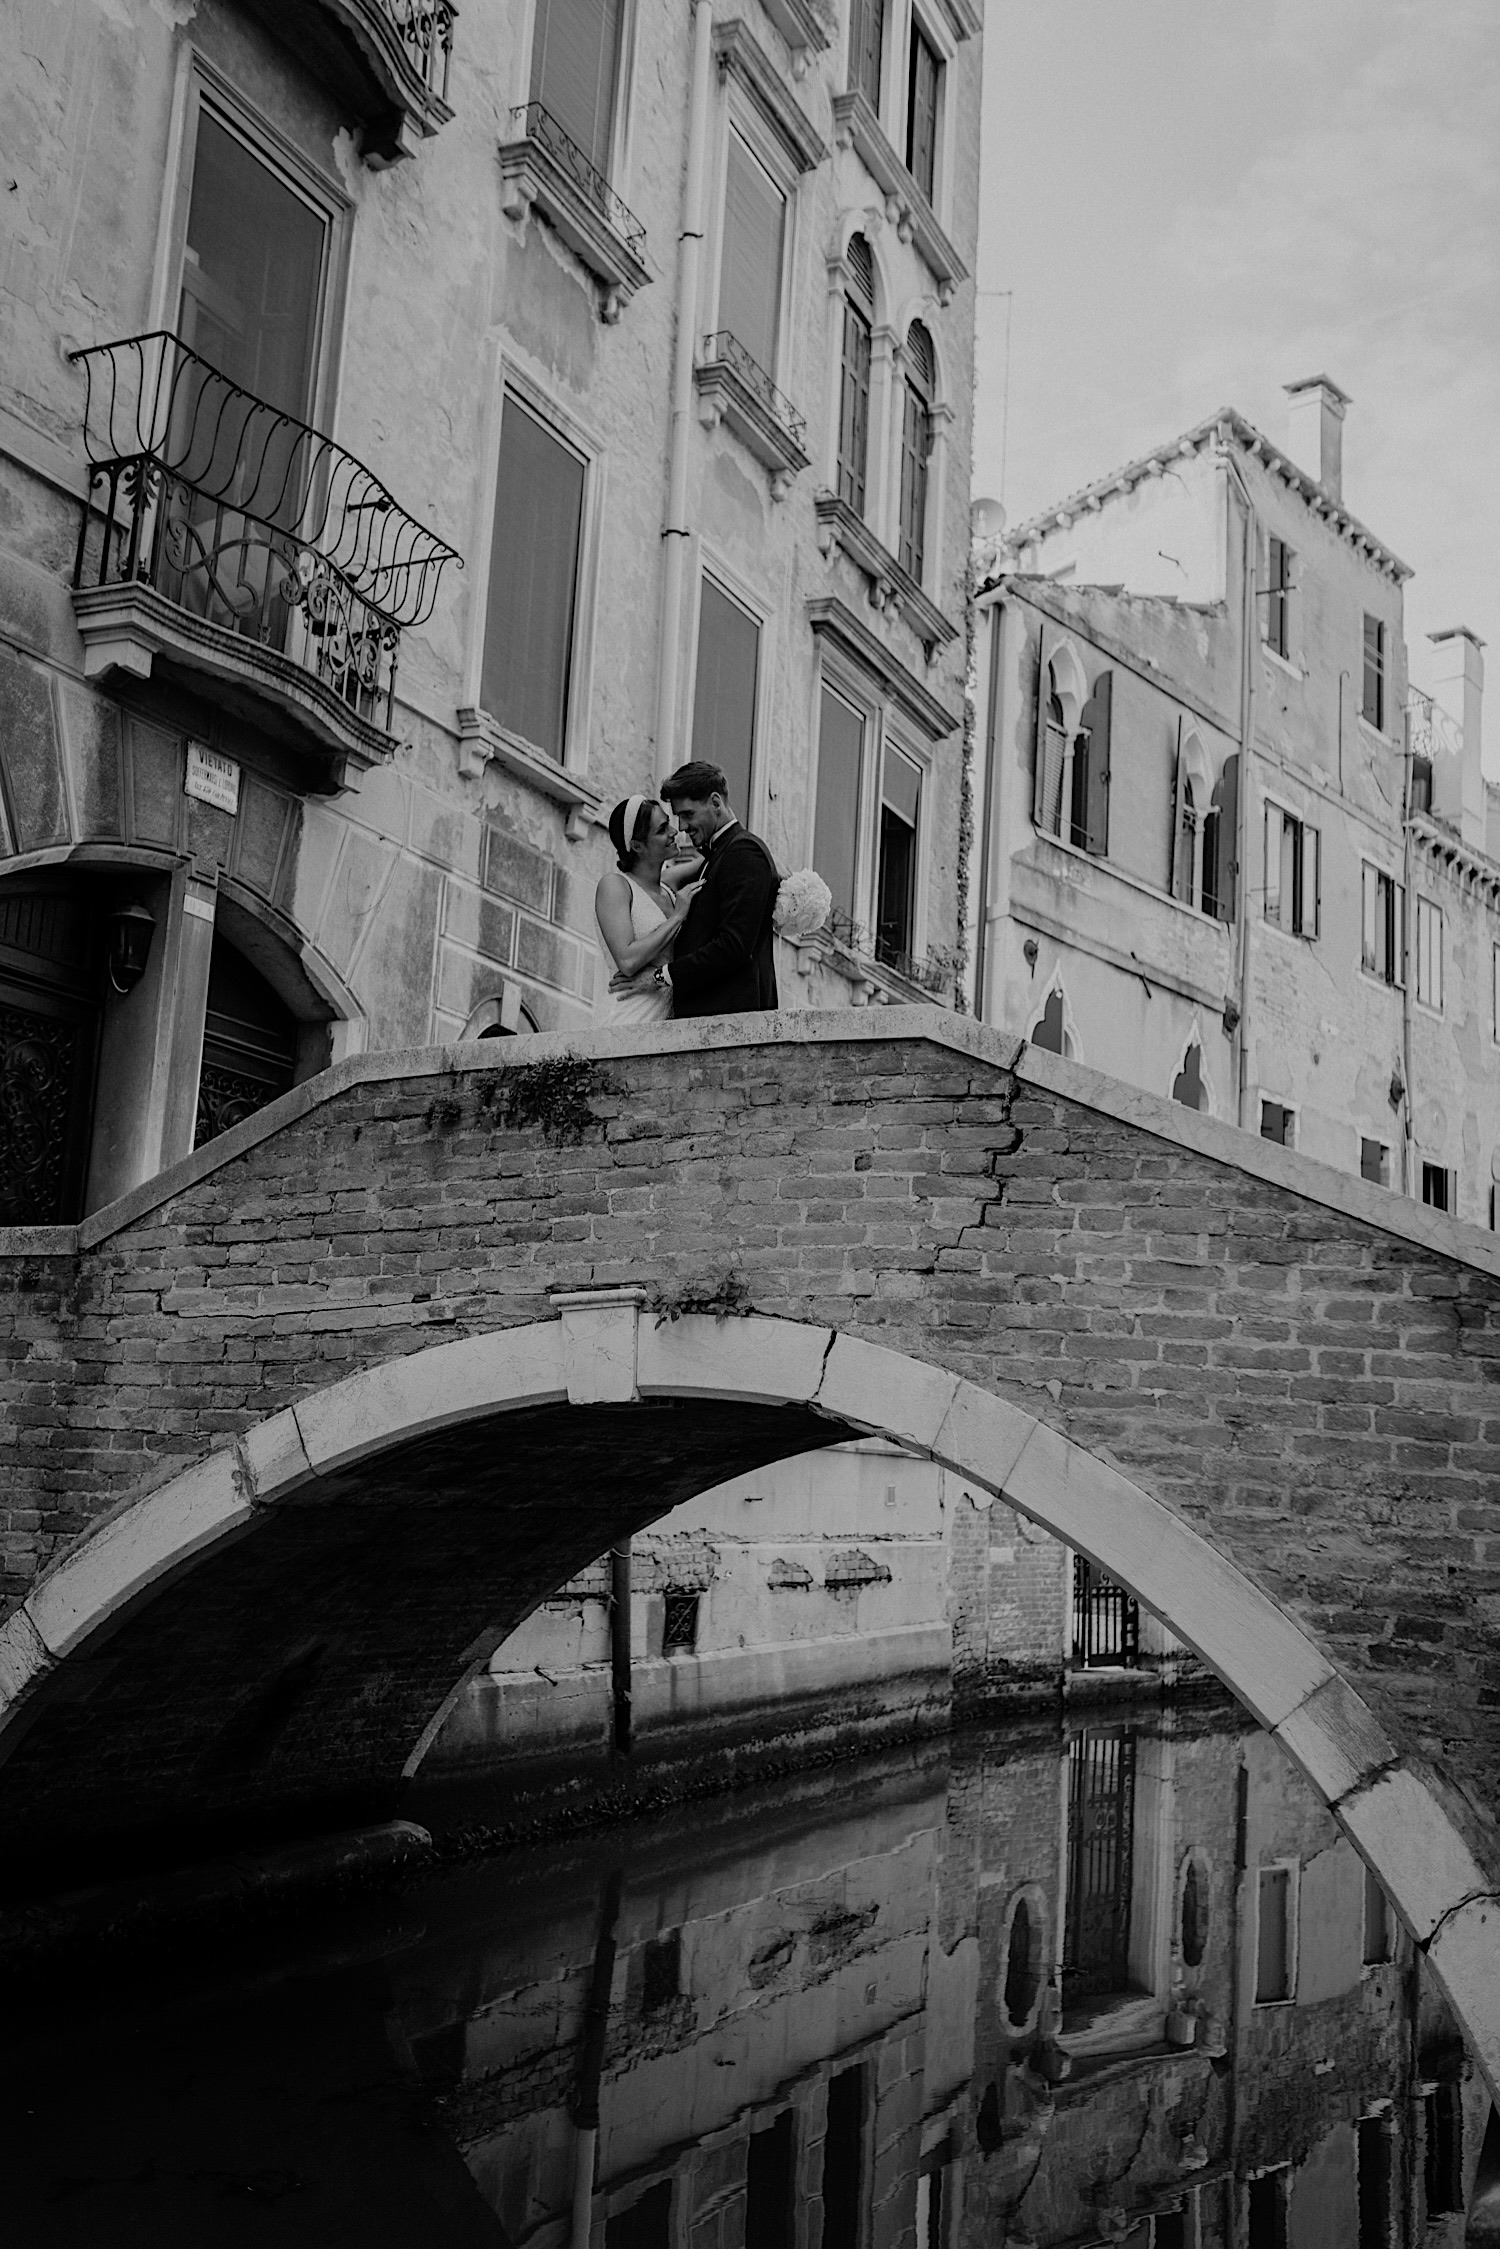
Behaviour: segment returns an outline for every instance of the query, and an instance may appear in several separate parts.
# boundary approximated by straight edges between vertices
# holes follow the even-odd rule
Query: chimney
[[[1481,718],[1484,668],[1481,651],[1485,645],[1469,627],[1461,626],[1428,634],[1437,651],[1430,674],[1433,698],[1461,728],[1461,758],[1434,758],[1432,810],[1459,831],[1465,843],[1483,851],[1486,840],[1486,803],[1482,764]]]
[[[1288,450],[1292,459],[1318,482],[1326,496],[1337,503],[1342,501],[1342,424],[1350,399],[1325,373],[1284,386],[1290,402],[1288,420]]]

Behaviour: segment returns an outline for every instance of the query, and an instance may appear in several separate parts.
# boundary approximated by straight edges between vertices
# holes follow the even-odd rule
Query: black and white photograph
[[[0,2235],[7,2249],[1500,2249],[1500,720],[1484,742],[1485,652],[1500,643],[1500,11],[1493,0],[0,0]]]

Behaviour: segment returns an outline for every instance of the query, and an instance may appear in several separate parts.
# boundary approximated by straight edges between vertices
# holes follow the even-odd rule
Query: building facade
[[[679,11],[628,0],[313,0],[207,0],[192,10],[23,0],[1,112],[13,176],[0,272],[6,338],[0,412],[0,1020],[4,1027],[4,1222],[64,1220],[98,1208],[342,1054],[586,1024],[599,980],[592,908],[609,805],[693,755],[713,757],[784,867],[818,859],[839,869],[839,933],[783,950],[790,1003],[834,1006],[940,988],[955,944],[980,44],[973,0],[892,0],[836,17],[811,0],[705,0]]]
[[[1433,693],[1410,685],[1401,605],[1407,567],[1350,514],[1341,494],[1345,393],[1323,377],[1290,387],[1292,428],[1284,451],[1229,410],[1020,527],[981,558],[978,706],[983,757],[983,881],[975,906],[976,1004],[985,1017],[1110,1073],[1487,1226],[1500,1157],[1496,943],[1500,940],[1500,795],[1482,779],[1480,644],[1464,629],[1440,636],[1429,656]]]

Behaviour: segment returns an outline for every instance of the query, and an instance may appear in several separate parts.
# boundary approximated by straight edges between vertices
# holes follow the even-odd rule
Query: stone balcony
[[[246,4],[285,45],[305,61],[321,86],[359,124],[361,152],[368,164],[379,169],[411,156],[453,116],[447,91],[457,9],[450,0],[246,0]]]
[[[705,338],[695,373],[700,422],[711,431],[723,423],[769,473],[773,499],[783,499],[794,476],[809,464],[805,420],[731,331],[720,331]]]
[[[523,225],[534,211],[573,253],[599,287],[599,315],[608,325],[617,321],[626,302],[652,278],[646,263],[646,229],[540,101],[531,101],[513,111],[514,137],[501,145],[502,207],[507,217]]]

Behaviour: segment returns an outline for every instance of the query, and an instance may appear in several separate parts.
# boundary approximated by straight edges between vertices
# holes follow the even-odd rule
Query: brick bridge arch
[[[389,1805],[458,1677],[577,1565],[696,1491],[769,1460],[873,1431],[945,1464],[1096,1558],[1196,1647],[1299,1763],[1384,1882],[1457,2008],[1493,2087],[1500,2076],[1499,1861],[1491,1784],[1497,1654],[1488,1548],[1500,1427],[1490,1405],[1500,1347],[1500,1259],[1486,1237],[976,1027],[920,1009],[865,1018],[785,1017],[510,1050],[364,1059],[341,1066],[82,1228],[3,1238],[19,1483],[56,1554],[0,1636],[0,1805],[18,1865],[40,1880],[83,1847],[129,1853],[244,1823]]]

